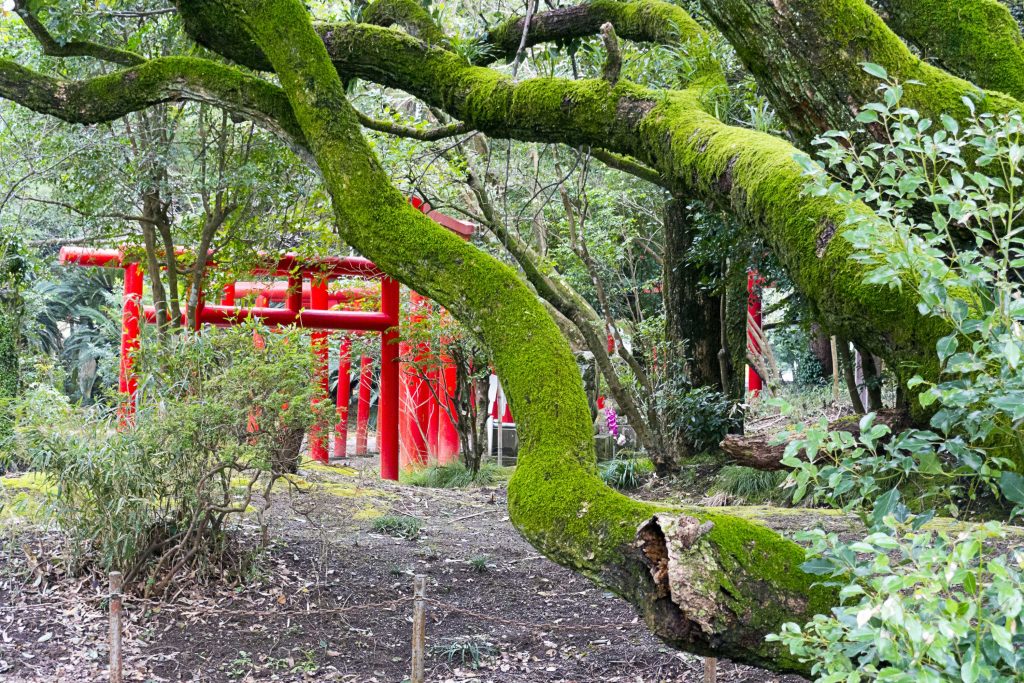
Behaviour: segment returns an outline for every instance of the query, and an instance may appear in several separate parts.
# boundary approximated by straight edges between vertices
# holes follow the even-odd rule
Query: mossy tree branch
[[[360,124],[366,128],[391,135],[428,142],[449,138],[466,133],[469,129],[461,122],[438,126],[423,128],[373,118],[357,110],[357,114]]]
[[[246,74],[236,68],[208,60],[183,57],[162,57],[103,76],[77,81],[66,81],[29,70],[8,59],[0,58],[0,96],[39,113],[50,115],[70,123],[93,124],[114,121],[129,114],[161,103],[188,101],[206,102],[252,119],[266,129],[278,134],[306,158],[304,133],[296,121],[283,91],[273,84]]]
[[[962,97],[984,98],[981,108],[990,111],[1007,111],[1021,107],[1019,102],[1004,94],[984,90],[918,58],[863,0],[788,0],[784,3],[761,0],[707,0],[701,6],[731,44],[804,148],[814,137],[830,129],[854,130],[854,118],[863,104],[879,100],[877,79],[864,72],[860,65],[868,61],[883,66],[891,77],[903,82],[917,81],[924,85],[907,87],[903,103],[937,119],[941,112],[957,117],[968,113]],[[929,30],[935,42],[947,40],[946,30],[933,25]],[[936,3],[908,0],[904,5],[932,5]],[[984,64],[984,58],[977,56],[973,63]]]
[[[982,87],[1005,93],[1019,100],[1024,99],[1024,38],[1019,25],[1004,5],[994,0],[873,0],[882,18],[893,31],[918,48],[925,59]]]
[[[449,46],[448,38],[423,6],[415,0],[374,0],[363,11],[361,20],[367,23],[385,27],[396,25],[401,27],[411,34],[427,43],[447,47]]]

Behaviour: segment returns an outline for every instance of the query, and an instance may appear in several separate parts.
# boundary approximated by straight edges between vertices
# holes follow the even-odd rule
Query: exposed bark
[[[855,413],[863,415],[866,411],[861,398],[855,375],[854,361],[850,350],[848,340],[841,338],[837,338],[837,349],[838,357],[843,374],[846,387]]]
[[[688,255],[694,244],[696,227],[684,200],[676,198],[666,203],[664,224],[665,240],[665,262],[663,282],[666,318],[666,337],[669,342],[682,348],[689,382],[695,386],[709,386],[723,391],[718,353],[721,347],[722,329],[720,297],[709,292],[707,282],[712,274],[691,264]]]
[[[781,463],[787,443],[773,444],[771,435],[760,434],[751,436],[729,435],[719,444],[725,454],[738,464],[756,469],[772,471],[789,469]],[[881,410],[876,412],[873,425],[885,425],[895,434],[909,427],[911,422],[906,412],[899,410]],[[858,416],[844,417],[831,422],[828,427],[830,431],[845,431],[856,437],[861,433]]]
[[[831,378],[832,374],[832,362],[830,338],[817,323],[812,323],[810,327],[810,334],[809,349],[811,353],[819,363],[821,367],[821,377],[826,378]]]
[[[857,348],[857,350],[860,356],[864,387],[867,398],[866,410],[873,412],[882,410],[883,406],[882,401],[882,377],[874,356],[868,352]]]

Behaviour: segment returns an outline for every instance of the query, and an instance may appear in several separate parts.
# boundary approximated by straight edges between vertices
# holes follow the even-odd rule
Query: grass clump
[[[751,503],[759,503],[784,499],[786,495],[780,487],[786,478],[786,471],[766,471],[738,465],[730,465],[722,468],[718,474],[713,488],[729,495]]]
[[[374,519],[371,525],[372,530],[375,532],[400,538],[413,539],[419,535],[422,528],[423,521],[416,517],[407,515],[387,514]]]
[[[479,637],[459,637],[449,641],[430,646],[428,652],[432,655],[445,657],[450,664],[457,664],[461,666],[467,666],[473,669],[478,669],[481,663],[482,658],[488,656],[496,656],[501,653],[499,647]]]
[[[618,489],[635,489],[644,483],[655,470],[654,466],[649,458],[639,457],[635,458],[619,458],[603,462],[599,467],[600,475],[605,483]]]
[[[477,573],[485,573],[491,570],[489,565],[490,557],[486,553],[472,557],[468,562],[470,568]]]
[[[432,465],[424,468],[408,470],[401,475],[401,482],[408,485],[424,487],[453,489],[474,486],[484,486],[493,485],[507,478],[508,470],[493,463],[483,463],[475,476],[467,466],[459,461],[443,465]]]

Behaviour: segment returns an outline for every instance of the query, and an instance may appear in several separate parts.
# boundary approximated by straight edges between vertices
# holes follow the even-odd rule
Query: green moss
[[[628,40],[684,47],[690,57],[696,59],[698,75],[714,75],[721,80],[721,67],[710,51],[711,42],[705,30],[681,7],[662,0],[591,0],[585,4],[540,13],[534,17],[527,35],[527,46],[554,41],[564,41],[574,38],[596,35],[605,22],[612,23],[618,36]],[[514,17],[503,22],[489,32],[486,43],[489,49],[484,57],[486,61],[500,57],[511,59],[517,52],[523,33],[523,17]]]
[[[861,70],[862,62],[873,62],[885,67],[891,77],[905,83],[916,79],[927,87],[909,89],[903,103],[937,119],[940,112],[959,117],[967,112],[962,100],[963,96],[984,97],[983,110],[1006,111],[1020,106],[1015,100],[996,92],[982,92],[977,86],[931,66],[915,56],[863,0],[788,0],[785,4],[753,3],[742,0],[709,0],[702,5],[754,75],[781,116],[805,147],[813,137],[829,129],[851,130],[858,106],[877,99],[877,80]]]
[[[448,42],[444,32],[440,29],[426,9],[419,3],[414,0],[376,0],[365,7],[361,18],[364,22],[387,27],[393,25],[401,26],[414,36],[430,44],[447,46]]]
[[[1005,93],[1019,100],[1024,98],[1024,43],[1019,26],[1005,6],[995,0],[882,0],[880,4],[884,11],[887,24],[898,34],[917,46],[927,60],[933,60],[940,66],[980,86]]]
[[[47,478],[45,474],[34,472],[29,472],[17,475],[0,477],[0,487],[10,490],[31,492],[44,495],[49,495],[56,492],[56,488]]]
[[[41,523],[46,521],[48,513],[47,498],[57,491],[42,473],[29,472],[20,475],[0,477],[0,521]]]

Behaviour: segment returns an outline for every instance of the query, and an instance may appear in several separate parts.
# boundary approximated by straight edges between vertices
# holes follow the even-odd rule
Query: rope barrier
[[[373,610],[391,610],[414,601],[414,597],[403,597],[383,602],[367,602],[336,607],[309,607],[304,609],[267,607],[255,609],[242,609],[201,604],[190,607],[167,605],[156,602],[125,599],[125,609],[147,607],[168,614],[195,614],[201,612],[209,612],[209,617],[236,616],[301,616],[334,615]],[[597,624],[578,624],[562,622],[539,623],[509,619],[459,606],[432,598],[423,598],[428,604],[442,611],[462,614],[491,622],[525,629],[547,631],[558,629],[565,631],[601,631],[634,627],[638,625],[638,620],[626,622],[609,622]],[[38,603],[19,606],[1,606],[0,612],[31,610],[46,611],[67,607],[66,603]]]

